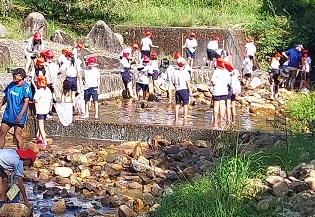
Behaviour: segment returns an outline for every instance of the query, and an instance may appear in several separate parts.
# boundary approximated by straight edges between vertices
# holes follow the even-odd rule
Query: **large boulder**
[[[42,36],[46,36],[47,28],[47,22],[44,16],[40,13],[36,12],[32,12],[26,17],[22,25],[22,28],[24,32],[29,34],[33,34],[36,32],[40,32]]]
[[[259,115],[273,115],[275,112],[275,107],[274,105],[265,103],[266,104],[255,103],[251,103],[250,105],[249,112],[252,113]]]
[[[0,38],[2,38],[6,37],[7,31],[6,27],[0,23]]]
[[[106,55],[100,54],[89,54],[84,56],[85,61],[87,59],[91,56],[95,57],[97,60],[97,62],[99,69],[117,69],[118,66],[119,68],[119,60],[116,58],[110,57]]]
[[[23,204],[21,203],[10,203],[6,204],[2,204],[4,205],[0,208],[0,216],[18,217],[29,217],[33,216],[32,211],[32,210]]]
[[[50,39],[51,41],[57,43],[67,45],[74,46],[75,44],[75,40],[68,34],[60,30],[56,30],[51,36]]]
[[[107,50],[107,51],[115,53],[119,53],[123,48],[118,38],[117,37],[104,21],[100,20],[96,24],[87,35],[86,40],[86,41],[91,44],[89,45],[94,48]]]
[[[115,35],[118,39],[121,45],[123,46],[124,40],[123,36],[119,33],[114,33]]]
[[[0,67],[4,67],[9,65],[11,61],[11,59],[9,49],[7,46],[1,45],[0,46]]]

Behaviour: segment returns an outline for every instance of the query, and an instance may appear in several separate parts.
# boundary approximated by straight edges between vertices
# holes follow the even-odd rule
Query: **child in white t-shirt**
[[[188,38],[187,38],[183,47],[184,48],[186,48],[186,53],[188,65],[189,65],[192,69],[194,60],[196,57],[196,49],[198,45],[196,38],[195,39],[196,34],[194,32],[190,32]]]
[[[151,66],[153,71],[152,78],[153,88],[153,92],[156,93],[157,91],[159,97],[160,95],[161,97],[161,90],[158,83],[159,76],[159,72],[158,57],[156,53],[154,52],[152,52],[150,57],[151,61]]]
[[[151,48],[158,48],[158,46],[154,45],[153,44],[151,39],[152,35],[152,32],[149,31],[145,32],[145,34],[146,37],[141,39],[141,58],[142,60],[145,56],[150,57],[151,53]]]
[[[98,110],[99,112],[98,99],[99,90],[100,82],[100,74],[99,70],[95,67],[96,63],[96,58],[94,57],[89,57],[87,60],[87,66],[85,70],[83,72],[83,82],[84,82],[87,89],[84,90],[85,111],[85,115],[80,118],[88,118],[89,116],[89,106],[90,98],[92,97],[94,104],[95,110],[95,114],[94,118],[99,120]]]
[[[304,88],[308,88],[310,86],[308,86],[310,74],[310,68],[309,64],[307,60],[307,57],[303,56],[301,59],[302,65],[301,73],[300,90],[304,87]]]
[[[271,60],[270,67],[269,81],[271,85],[270,88],[271,92],[270,99],[273,99],[278,97],[278,90],[281,82],[280,69],[280,62],[281,54],[277,52]]]
[[[140,100],[140,92],[142,89],[143,97],[143,98],[145,101],[147,93],[149,92],[149,88],[150,78],[152,76],[153,72],[152,66],[150,64],[150,58],[146,56],[143,58],[142,65],[139,65],[137,69],[138,69],[139,73],[136,82],[136,93],[138,101]]]
[[[184,108],[184,125],[188,124],[187,123],[188,111],[189,97],[191,92],[190,87],[190,83],[191,81],[189,73],[185,68],[185,62],[179,62],[178,65],[179,69],[174,71],[173,80],[173,84],[175,87],[175,99],[176,103],[175,110],[175,124],[178,122],[180,105],[182,104]]]
[[[47,81],[45,76],[41,75],[40,74],[37,78],[37,91],[35,92],[34,99],[36,110],[36,116],[38,124],[39,130],[36,137],[36,141],[37,141],[40,148],[45,149],[47,145],[45,129],[44,128],[44,121],[45,121],[53,103],[52,96],[51,92],[49,88],[47,88]]]
[[[162,77],[164,80],[166,84],[166,86],[167,96],[169,100],[168,103],[171,103],[172,101],[172,92],[174,88],[173,82],[174,72],[175,71],[174,67],[169,64],[169,60],[165,58],[164,58],[161,63],[160,69]]]
[[[252,66],[251,59],[246,55],[244,55],[243,66],[242,70],[243,74],[244,79],[245,77],[244,86],[247,88],[249,85],[251,79],[252,71]]]

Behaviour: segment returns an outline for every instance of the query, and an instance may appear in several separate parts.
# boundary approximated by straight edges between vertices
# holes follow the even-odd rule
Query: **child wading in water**
[[[38,90],[35,93],[34,98],[36,110],[36,116],[38,123],[39,130],[37,135],[36,140],[38,144],[42,149],[46,148],[47,144],[46,139],[46,135],[44,127],[44,121],[45,121],[53,103],[52,95],[50,90],[47,86],[47,81],[45,76],[41,75],[37,77],[37,86]]]

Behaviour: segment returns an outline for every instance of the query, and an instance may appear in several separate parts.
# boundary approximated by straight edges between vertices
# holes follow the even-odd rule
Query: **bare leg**
[[[89,116],[89,109],[90,105],[89,107],[90,101],[85,101],[85,115],[88,116]]]
[[[6,196],[5,197],[7,186],[7,178],[3,177],[0,177],[0,201],[2,202],[4,201]],[[4,169],[3,171],[2,169],[2,173],[5,173]]]
[[[1,123],[0,138],[0,149],[4,149],[3,148],[5,144],[5,138],[7,134],[7,132],[8,132],[10,128],[7,124],[3,123]]]
[[[94,101],[95,111],[95,118],[98,118],[99,117],[98,113],[99,115],[99,108],[98,101]]]
[[[136,90],[136,93],[138,101],[140,101],[140,90]]]
[[[226,120],[224,120],[226,116],[225,117],[226,113],[226,104],[225,100],[220,100],[219,105],[220,103],[219,107],[220,117],[220,123],[222,128],[223,126],[223,125],[225,121]]]
[[[67,90],[63,90],[61,98],[61,102],[65,102],[66,95],[68,91]]]
[[[132,84],[130,81],[127,85],[127,86],[126,90],[129,98],[131,97],[135,97],[134,96],[132,88]]]
[[[30,56],[26,56],[27,60],[27,62],[25,66],[25,71],[27,74],[28,75],[29,75],[29,71],[32,61],[32,60]]]
[[[177,122],[179,118],[179,112],[180,104],[176,104],[175,107],[175,122]]]
[[[231,101],[231,112],[232,116],[231,114],[232,118],[232,122],[235,123],[236,119],[236,102],[235,101]]]
[[[188,105],[184,105],[184,122],[187,122],[188,118]]]
[[[143,90],[143,100],[146,100],[147,90]]]
[[[23,150],[24,143],[22,135],[22,128],[20,127],[15,126],[14,129],[14,136],[17,141],[17,148]]]
[[[171,103],[172,101],[172,87],[169,83],[168,85],[168,95],[169,101],[167,102]]]
[[[228,99],[226,101],[226,114],[227,122],[229,125],[231,118],[231,101],[232,100]]]
[[[213,126],[216,127],[218,126],[218,117],[220,105],[220,101],[214,101],[213,116]]]
[[[47,141],[46,140],[46,134],[44,128],[44,120],[42,119],[43,120],[38,120],[38,124],[40,135],[42,139],[43,142]]]

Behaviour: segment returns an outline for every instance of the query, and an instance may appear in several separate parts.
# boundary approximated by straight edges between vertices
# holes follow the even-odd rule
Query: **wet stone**
[[[174,154],[172,155],[177,154],[180,152],[180,148],[176,146],[171,146],[173,147],[165,147],[164,150],[166,154]]]
[[[80,206],[74,205],[75,204],[71,201],[66,203],[66,208],[69,210],[75,210],[81,208]]]
[[[118,210],[118,216],[121,217],[136,217],[136,215],[133,211],[133,210],[129,208],[129,207],[125,205],[121,205]]]
[[[200,149],[194,153],[195,155],[200,156],[212,156],[212,154],[209,148],[202,148]]]
[[[51,207],[52,212],[56,214],[60,214],[65,212],[66,210],[66,204],[64,199],[60,199],[62,200],[58,200],[58,201],[53,203]]]
[[[54,217],[54,215],[49,213],[42,213],[38,216],[41,217]]]
[[[54,198],[55,194],[53,190],[48,190],[50,191],[46,191],[43,195],[43,198],[46,199],[50,199]]]
[[[111,196],[107,195],[105,197],[101,198],[100,203],[101,201],[102,206],[108,206],[111,200]]]
[[[76,217],[88,217],[89,215],[89,213],[85,211],[79,211],[81,212],[77,212],[73,215]]]

